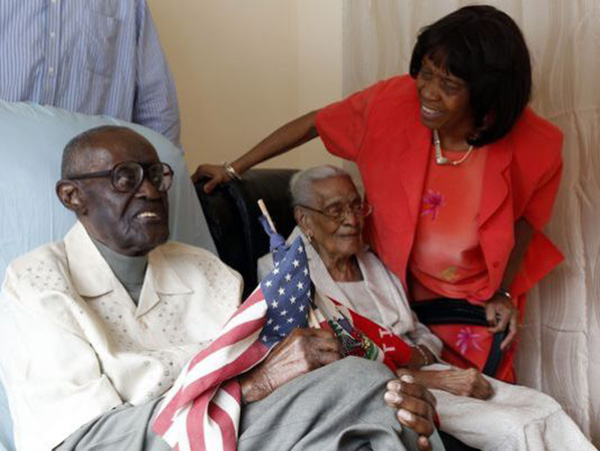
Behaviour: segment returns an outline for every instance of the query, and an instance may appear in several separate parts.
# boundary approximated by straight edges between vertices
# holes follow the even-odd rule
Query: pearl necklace
[[[437,129],[433,129],[433,141],[435,149],[436,163],[439,165],[448,165],[457,166],[463,163],[470,155],[474,148],[471,144],[464,156],[460,159],[454,161],[447,158],[443,155],[441,145],[441,141]]]

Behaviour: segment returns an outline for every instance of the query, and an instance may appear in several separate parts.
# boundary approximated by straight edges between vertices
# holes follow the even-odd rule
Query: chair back
[[[244,297],[251,293],[257,285],[256,265],[258,258],[269,252],[269,239],[258,219],[262,215],[256,201],[263,199],[278,232],[286,239],[295,226],[291,204],[289,185],[291,177],[298,171],[293,169],[253,169],[244,173],[242,180],[233,180],[219,186],[208,196],[203,189],[206,180],[200,180],[196,185],[196,190],[206,217],[207,223],[221,260],[240,273],[244,280]]]

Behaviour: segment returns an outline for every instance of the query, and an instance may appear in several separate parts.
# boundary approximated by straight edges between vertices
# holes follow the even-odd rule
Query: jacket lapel
[[[404,186],[407,196],[411,219],[413,224],[413,230],[416,230],[416,225],[419,219],[422,202],[423,190],[427,174],[428,162],[430,157],[431,141],[432,139],[431,132],[418,121],[413,126],[415,133],[409,135],[411,152],[403,152],[404,160],[403,164],[404,168],[401,180]]]
[[[499,209],[508,197],[510,189],[510,184],[508,168],[512,160],[514,144],[511,139],[508,137],[498,142],[488,145],[482,190],[479,218],[479,228]]]
[[[65,237],[65,246],[71,278],[74,287],[81,296],[88,297],[97,297],[108,293],[114,290],[113,282],[114,276],[108,264],[103,258],[84,228],[82,224],[78,221]]]
[[[162,252],[159,247],[155,249],[149,254],[148,263],[148,268],[138,303],[136,314],[136,318],[143,316],[155,307],[161,301],[161,295],[168,295],[173,296],[190,294],[194,291],[186,285],[173,267],[169,263]]]

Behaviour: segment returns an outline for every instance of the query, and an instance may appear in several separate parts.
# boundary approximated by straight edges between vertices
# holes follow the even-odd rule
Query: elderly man
[[[240,303],[241,277],[207,251],[178,243],[168,243],[167,192],[173,178],[169,166],[160,162],[150,142],[129,129],[114,126],[95,128],[74,138],[64,150],[61,179],[55,188],[62,203],[76,214],[79,221],[61,242],[44,246],[12,262],[2,288],[19,331],[14,344],[19,347],[18,358],[5,363],[10,374],[8,388],[18,450],[168,450],[169,446],[151,431],[151,422],[162,397],[190,358],[209,344]],[[356,358],[340,359],[339,344],[329,331],[299,328],[273,350],[267,359],[239,379],[244,401],[238,441],[239,450],[325,449],[364,450],[444,449],[435,435],[426,439],[432,432],[430,395],[416,384],[389,382],[393,375],[383,365]],[[415,431],[400,427],[398,420]]]

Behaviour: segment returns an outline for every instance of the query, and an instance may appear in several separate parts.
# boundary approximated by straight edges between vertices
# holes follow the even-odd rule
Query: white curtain
[[[499,0],[487,2],[508,13],[521,26],[531,52],[534,71],[534,89],[532,105],[537,112],[560,127],[565,135],[563,181],[547,233],[566,255],[566,261],[541,283],[529,296],[526,315],[521,329],[517,365],[519,383],[539,389],[555,397],[596,445],[600,445],[600,106],[600,0]],[[346,0],[344,6],[344,93],[348,94],[389,76],[407,72],[412,47],[419,29],[459,7],[477,2],[452,0]]]

